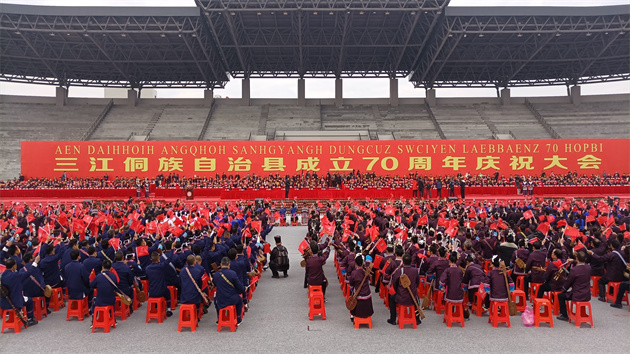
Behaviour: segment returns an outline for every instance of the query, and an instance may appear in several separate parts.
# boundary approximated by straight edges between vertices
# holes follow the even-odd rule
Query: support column
[[[426,102],[431,106],[435,106],[437,105],[436,96],[436,90],[432,88],[427,90],[426,91]]]
[[[251,104],[250,84],[250,80],[248,76],[247,78],[242,79],[242,99],[244,104],[248,106]]]
[[[134,89],[132,88],[128,90],[128,100],[127,104],[131,106],[136,106],[138,97],[138,92]]]
[[[511,104],[511,97],[510,90],[509,88],[505,88],[501,90],[501,101],[502,105],[507,106]]]
[[[343,92],[342,79],[338,78],[335,81],[335,107],[339,107],[343,106]]]
[[[390,89],[390,97],[389,102],[391,107],[397,107],[399,103],[398,90],[398,79],[394,78],[389,79]]]
[[[581,102],[581,86],[575,85],[570,88],[570,93],[571,103],[575,105],[579,105]]]
[[[68,91],[66,88],[62,87],[56,87],[56,105],[59,106],[66,106],[67,103]]]
[[[298,94],[297,105],[300,106],[304,106],[306,105],[305,96],[305,79],[301,78],[299,78],[297,84],[298,84],[298,88],[297,90]]]
[[[208,88],[204,90],[204,101],[205,105],[209,107],[212,105],[214,98],[213,93],[213,89]]]

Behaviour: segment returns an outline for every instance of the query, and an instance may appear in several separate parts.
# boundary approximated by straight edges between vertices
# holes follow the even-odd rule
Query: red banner
[[[93,141],[85,142],[25,141],[21,142],[21,166],[24,177],[60,177],[64,171],[69,177],[128,176],[153,177],[159,174],[177,173],[181,176],[214,176],[218,173],[267,175],[272,174],[327,173],[347,173],[352,171],[371,172],[381,175],[405,175],[416,172],[428,175],[453,175],[458,173],[491,174],[498,170],[501,174],[537,175],[543,172],[565,173],[575,171],[579,174],[630,173],[630,139],[559,139],[555,140],[446,140],[424,141],[263,141],[184,141],[168,142],[164,141],[146,142]]]

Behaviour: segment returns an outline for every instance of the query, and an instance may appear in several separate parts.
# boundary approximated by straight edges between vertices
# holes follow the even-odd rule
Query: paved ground
[[[65,322],[65,310],[53,314],[36,326],[28,329],[18,335],[10,334],[0,335],[0,353],[12,353],[27,350],[32,353],[57,352],[194,352],[206,351],[219,352],[366,352],[419,352],[428,345],[440,352],[483,352],[490,353],[505,352],[522,353],[543,352],[630,353],[630,314],[626,305],[623,310],[614,309],[594,299],[593,304],[595,328],[575,328],[571,323],[555,321],[555,328],[524,328],[519,316],[512,317],[512,328],[493,328],[487,321],[487,316],[480,318],[473,316],[466,324],[466,328],[447,328],[441,317],[428,310],[427,317],[416,331],[410,328],[402,330],[387,323],[388,311],[377,294],[373,297],[375,310],[373,329],[362,328],[356,331],[351,324],[335,274],[332,257],[326,266],[326,273],[331,283],[327,296],[327,320],[308,321],[306,291],[303,287],[303,273],[297,247],[306,231],[305,227],[274,228],[272,235],[280,234],[290,252],[291,266],[288,279],[272,279],[270,271],[265,272],[241,327],[234,334],[227,331],[217,333],[215,311],[203,318],[196,333],[177,333],[177,312],[162,324],[144,324],[145,306],[126,321],[119,321],[117,328],[108,334],[100,333],[90,334],[89,322]]]

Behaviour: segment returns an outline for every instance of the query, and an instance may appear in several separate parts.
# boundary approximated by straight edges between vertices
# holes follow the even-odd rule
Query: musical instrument
[[[421,318],[419,319],[423,319],[426,317],[425,316],[422,310],[418,304],[416,297],[413,293],[410,287],[411,283],[410,279],[404,272],[400,278],[400,285],[407,289],[408,290],[413,301],[416,309],[415,314]]]
[[[565,262],[567,263],[562,264],[559,268],[555,273],[553,277],[554,282],[555,281],[559,281],[560,280],[565,281],[567,277],[566,274],[566,269],[563,267],[569,263],[570,262]]]
[[[10,290],[7,286],[3,285],[0,285],[0,296],[6,298],[10,305],[12,309],[18,318],[23,324],[26,328],[28,328],[28,324],[26,320],[24,318],[22,312],[15,308],[15,307],[10,297]]]
[[[429,288],[423,299],[422,306],[423,309],[427,309],[430,304],[431,300],[431,294],[433,290],[433,288],[434,280],[432,280]]]
[[[356,307],[357,303],[357,298],[359,293],[362,288],[365,281],[372,273],[373,264],[371,263],[369,267],[365,270],[365,273],[363,278],[358,288],[353,295],[346,299],[346,308],[351,311]]]
[[[306,265],[306,259],[310,257],[312,254],[312,252],[310,248],[311,247],[307,248],[306,248],[302,254],[303,259],[300,263],[301,267],[303,267],[303,269]]]
[[[510,316],[514,316],[517,314],[517,310],[516,303],[512,300],[511,293],[509,286],[509,283],[507,277],[507,271],[504,263],[502,261],[501,266],[501,270],[505,280],[508,296],[508,308],[509,314]]]
[[[515,263],[517,267],[524,270],[526,267],[526,263],[521,259],[517,257]]]

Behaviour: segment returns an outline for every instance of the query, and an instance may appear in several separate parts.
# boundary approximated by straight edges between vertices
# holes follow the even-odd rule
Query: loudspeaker
[[[448,201],[451,202],[457,201],[460,199],[457,197],[448,197]]]

